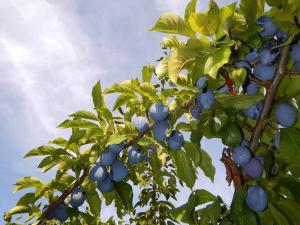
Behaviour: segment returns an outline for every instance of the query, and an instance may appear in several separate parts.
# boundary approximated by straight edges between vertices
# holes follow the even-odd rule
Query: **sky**
[[[37,158],[23,159],[24,154],[31,149],[46,143],[58,136],[67,136],[66,132],[55,127],[75,111],[92,109],[92,101],[90,95],[92,87],[99,79],[104,88],[114,83],[140,76],[142,66],[156,61],[162,54],[159,44],[164,35],[156,32],[148,32],[147,29],[152,27],[161,13],[172,12],[183,15],[187,0],[129,0],[109,1],[91,0],[87,1],[75,0],[8,0],[0,2],[0,144],[1,148],[0,167],[0,207],[1,221],[3,213],[14,205],[22,193],[12,194],[13,184],[23,176],[36,176],[45,181],[50,179],[54,171],[43,174],[36,168],[39,162]],[[223,147],[219,140],[205,140],[202,147],[209,152],[217,169],[215,183],[211,183],[201,172],[195,188],[206,188],[212,192],[223,197],[225,202],[229,204],[234,190],[225,181],[225,168],[219,161]],[[184,187],[175,205],[180,205],[186,202],[189,192]],[[114,213],[111,207],[103,208],[101,217],[106,220]],[[196,8],[200,11],[207,11],[208,0],[200,0]],[[233,0],[216,0],[219,6],[230,4]],[[107,98],[111,105],[113,99]]]

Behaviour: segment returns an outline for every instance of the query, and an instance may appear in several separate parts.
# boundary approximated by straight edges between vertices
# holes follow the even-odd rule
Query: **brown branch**
[[[290,76],[300,76],[300,71],[287,71],[286,70],[285,75]]]
[[[256,78],[252,75],[249,75],[249,79],[254,82],[261,86],[265,87],[267,90],[270,86],[270,84],[266,82],[260,80]]]
[[[249,63],[252,67],[259,63],[260,62],[260,58],[258,56],[257,58],[253,60],[253,61]]]
[[[276,73],[272,82],[269,88],[265,97],[264,103],[258,120],[251,138],[250,148],[253,152],[256,151],[256,150],[260,143],[260,138],[264,129],[265,124],[264,121],[268,118],[276,93],[280,83],[283,78],[286,71],[286,65],[290,48],[290,45],[286,46],[281,49],[281,56],[280,56],[278,64]]]

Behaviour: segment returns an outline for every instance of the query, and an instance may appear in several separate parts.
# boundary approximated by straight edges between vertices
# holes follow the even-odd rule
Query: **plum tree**
[[[247,147],[243,146],[239,146],[235,148],[234,147],[232,157],[234,162],[239,165],[244,166],[251,160],[251,153],[249,149]]]
[[[161,41],[163,56],[153,65],[143,66],[140,77],[113,84],[103,90],[98,81],[92,89],[93,112],[82,110],[74,113],[57,127],[71,130],[70,138],[59,137],[42,146],[29,151],[24,157],[44,157],[38,167],[44,172],[56,170],[52,180],[43,181],[35,177],[24,176],[14,185],[14,191],[29,189],[20,199],[14,207],[3,215],[7,224],[32,223],[36,225],[47,224],[135,224],[139,225],[156,224],[224,224],[229,225],[300,224],[299,177],[299,162],[300,130],[297,116],[300,104],[300,72],[299,47],[300,33],[300,0],[245,0],[221,7],[211,0],[207,12],[197,12],[197,0],[190,0],[186,8],[184,18],[172,13],[162,14],[151,30],[170,34]],[[204,174],[214,183],[216,169],[210,156],[219,153],[225,168],[224,178],[235,190],[231,205],[207,190],[195,188]],[[224,149],[204,149],[203,142],[207,139],[221,139]],[[116,214],[105,222],[101,218],[101,210],[109,205],[115,208]],[[180,185],[191,190],[186,202],[173,205],[182,189]],[[113,95],[114,103],[108,105],[105,100],[107,95]],[[84,202],[84,207],[78,207]]]
[[[296,119],[296,112],[294,108],[290,105],[285,103],[283,103],[277,106],[275,113],[275,117],[279,124],[284,127],[289,127],[293,125],[295,123]]]
[[[160,121],[164,120],[168,117],[169,113],[169,111],[168,107],[164,105],[161,103],[156,103],[154,104],[150,107],[149,112],[150,117],[156,121]]]
[[[169,123],[168,121],[157,121],[159,122],[155,122],[153,128],[153,132],[154,138],[158,141],[166,141],[168,137],[167,136],[167,132],[169,128],[170,128]]]
[[[249,207],[250,208],[254,211],[257,212],[261,212],[267,207],[268,201],[268,197],[264,189],[258,186],[253,186],[248,189],[247,197],[246,198],[246,202]]]
[[[82,189],[80,188],[82,187],[76,187],[71,193],[71,199],[70,203],[72,207],[78,207],[82,205],[85,201],[86,200],[86,196]]]

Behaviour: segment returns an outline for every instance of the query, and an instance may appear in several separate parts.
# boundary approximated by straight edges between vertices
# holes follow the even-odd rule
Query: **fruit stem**
[[[300,76],[300,71],[287,71],[286,70],[285,75],[292,76]]]
[[[276,93],[281,81],[283,78],[286,72],[286,65],[290,48],[290,45],[286,45],[288,46],[284,46],[281,50],[281,54],[275,75],[273,80],[270,86],[267,90],[266,96],[264,102],[261,112],[251,137],[250,149],[251,149],[254,153],[258,147],[260,143],[260,139],[265,126],[264,122],[268,117],[273,104],[273,101],[275,97]]]

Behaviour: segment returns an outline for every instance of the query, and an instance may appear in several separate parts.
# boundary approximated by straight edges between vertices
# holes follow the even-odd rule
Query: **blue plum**
[[[103,152],[100,157],[100,163],[104,166],[108,166],[112,164],[116,159],[117,158],[117,154],[114,153],[110,151],[105,151],[107,152]]]
[[[251,119],[256,120],[259,118],[260,112],[262,108],[262,103],[260,102],[258,103],[253,106],[251,106],[251,107],[244,110],[246,116]]]
[[[225,85],[220,88],[218,90],[219,93],[225,93],[229,92],[229,87],[226,85]]]
[[[111,153],[119,154],[123,149],[125,145],[125,143],[122,143],[118,144],[113,144],[108,146],[108,151],[113,152]]]
[[[240,146],[247,147],[249,148],[250,144],[248,140],[246,139],[242,139]]]
[[[131,164],[136,164],[140,162],[142,160],[143,156],[142,154],[138,148],[139,147],[135,144],[131,146],[128,149],[128,162]]]
[[[55,218],[55,216],[54,211],[52,211],[49,213],[48,214],[46,217],[46,219],[51,220]],[[49,205],[45,205],[42,210],[44,212],[47,208]]]
[[[260,160],[256,159],[257,158],[253,158],[244,166],[244,170],[245,174],[251,178],[255,179],[259,179],[261,177],[263,170],[263,165]]]
[[[149,154],[145,155],[145,161],[150,162],[151,158],[150,157],[151,154],[156,155],[157,155],[157,150],[152,146],[148,146],[147,151],[148,149],[148,153]]]
[[[247,53],[245,57],[245,60],[249,63],[253,62],[255,59],[259,57],[258,52],[257,54],[257,50],[255,47],[251,52]]]
[[[294,61],[300,61],[300,45],[298,44],[293,44],[291,50],[290,54]]]
[[[82,205],[86,199],[86,195],[85,194],[82,190],[81,187],[76,187],[71,193],[71,199],[70,203],[72,207],[78,207]]]
[[[210,89],[206,89],[208,90],[204,93],[199,93],[196,98],[197,105],[200,105],[201,106],[205,109],[210,109],[212,106],[215,100],[215,97],[213,91]]]
[[[69,217],[69,216],[67,212],[67,207],[65,205],[61,204],[56,208],[55,207],[54,214],[55,219],[59,220],[61,222],[65,222]]]
[[[246,198],[246,202],[249,208],[258,213],[264,211],[268,204],[268,197],[264,189],[258,186],[253,186],[249,188],[248,191]]]
[[[107,172],[105,168],[99,163],[98,163],[94,165],[93,165],[90,170],[89,173],[90,180],[95,181],[101,181],[105,179],[107,175]]]
[[[296,112],[294,108],[290,105],[285,103],[281,103],[276,109],[275,112],[275,118],[280,125],[284,127],[290,127],[295,123],[296,119]]]
[[[167,134],[166,134],[169,128],[169,123],[166,121],[157,121],[159,122],[155,122],[153,127],[153,131],[154,137],[157,141],[166,141],[167,139]]]
[[[201,76],[203,77],[200,77],[196,83],[196,87],[201,89],[204,88],[208,80],[209,79],[205,76]]]
[[[118,182],[123,180],[127,177],[128,173],[128,169],[126,165],[123,163],[117,160],[112,164],[111,168],[112,170],[112,180]]]
[[[180,150],[181,148],[184,144],[184,139],[182,133],[180,131],[174,130],[171,135],[168,139],[167,141],[168,143],[169,148],[173,150]]]
[[[276,149],[279,150],[280,148],[280,132],[278,132],[275,137],[274,142],[273,144]]]
[[[278,49],[272,50],[273,44],[275,42],[268,42],[265,47],[259,52],[260,59],[260,63],[264,65],[273,65],[274,63],[274,62],[279,55],[280,53]]]
[[[132,122],[133,124],[137,129],[140,134],[143,134],[148,130],[149,126],[149,122],[147,118],[145,117],[140,116],[133,118]]]
[[[102,192],[111,192],[113,190],[114,184],[112,180],[110,175],[109,175],[102,181],[97,183],[97,189]]]
[[[256,83],[252,81],[250,81],[246,88],[246,93],[249,95],[253,95],[257,93],[259,89],[259,85]]]
[[[169,113],[169,108],[161,103],[156,103],[152,105],[149,110],[149,116],[156,121],[160,121],[164,120],[168,117]]]
[[[296,71],[300,71],[300,61],[296,61],[295,64],[295,69]]]
[[[232,158],[235,163],[241,166],[245,166],[251,159],[251,154],[250,149],[244,146],[239,146],[233,149],[233,151]]]
[[[264,29],[260,32],[260,36],[263,37],[270,36],[274,36],[276,33],[278,28],[277,27],[273,22],[271,18],[267,16],[262,16],[256,20],[256,22],[257,24],[262,26],[263,28]]]
[[[280,42],[282,42],[286,41],[287,37],[288,37],[288,33],[283,31],[279,29],[278,29],[275,35],[277,40]]]
[[[238,62],[237,62],[233,65],[237,68],[245,68],[249,70],[251,70],[251,65],[246,61],[240,61]]]
[[[254,68],[253,75],[258,79],[263,81],[272,80],[274,76],[276,71],[276,67],[275,66],[271,66],[260,64],[256,64]]]
[[[195,105],[190,109],[190,113],[194,119],[200,119],[201,115],[202,109],[201,105]]]

